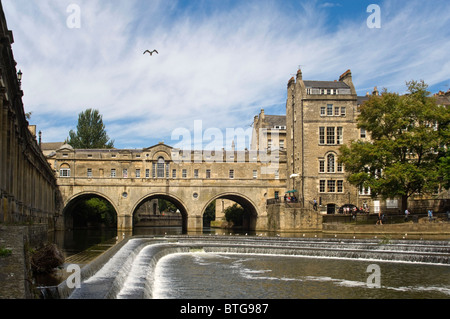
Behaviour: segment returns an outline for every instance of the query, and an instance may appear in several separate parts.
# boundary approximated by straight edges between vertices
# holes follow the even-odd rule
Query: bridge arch
[[[133,217],[136,213],[139,207],[146,202],[155,199],[163,199],[168,201],[175,205],[180,212],[182,217],[182,231],[186,233],[188,226],[188,212],[187,207],[183,200],[177,196],[173,194],[169,194],[161,192],[154,192],[156,193],[151,193],[144,196],[137,201],[133,207],[131,212]],[[133,219],[133,228],[134,226],[134,217]]]
[[[85,191],[83,192],[77,193],[72,196],[65,201],[64,206],[62,213],[64,220],[64,229],[72,229],[74,226],[74,209],[83,201],[93,198],[99,198],[104,200],[108,202],[115,211],[115,219],[117,224],[117,219],[119,211],[114,201],[106,195],[100,192],[94,191]]]
[[[258,207],[253,200],[244,194],[240,193],[232,192],[224,192],[226,193],[221,193],[214,196],[210,199],[202,209],[202,217],[205,212],[207,207],[214,201],[220,199],[224,199],[232,201],[239,204],[245,211],[249,212],[248,220],[244,221],[244,227],[248,230],[252,231],[256,230],[257,220],[260,215],[262,214],[258,211]]]

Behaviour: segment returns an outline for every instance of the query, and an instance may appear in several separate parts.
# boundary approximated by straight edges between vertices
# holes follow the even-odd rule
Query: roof
[[[63,146],[64,144],[64,142],[51,142],[47,143],[41,143],[41,149],[44,151],[56,150]]]
[[[306,87],[308,88],[312,88],[341,89],[350,89],[350,88],[346,83],[339,81],[303,81]]]
[[[357,99],[357,105],[361,105],[365,102],[369,100],[370,97],[366,95],[367,96],[358,96]]]
[[[269,123],[269,127],[280,126],[286,126],[286,116],[280,115],[265,115],[265,123]]]

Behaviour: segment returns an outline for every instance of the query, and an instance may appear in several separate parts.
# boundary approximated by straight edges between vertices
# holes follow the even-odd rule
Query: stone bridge
[[[62,146],[49,159],[57,173],[59,186],[63,199],[63,219],[58,220],[58,226],[68,228],[73,222],[71,216],[73,209],[79,200],[95,196],[106,199],[116,210],[119,231],[131,231],[133,227],[133,216],[142,204],[151,199],[165,199],[174,204],[181,212],[183,223],[183,230],[189,232],[200,232],[203,227],[203,215],[209,204],[218,199],[226,199],[238,203],[249,213],[248,228],[252,230],[268,230],[267,199],[283,196],[286,190],[285,161],[285,154],[281,152],[266,154],[250,151],[233,151],[211,152],[181,151],[161,143],[152,147],[138,150],[76,150],[67,145]]]

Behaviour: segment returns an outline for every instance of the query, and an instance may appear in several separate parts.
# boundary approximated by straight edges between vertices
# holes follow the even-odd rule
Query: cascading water
[[[226,237],[212,236],[172,236],[164,238],[132,238],[91,277],[83,281],[81,287],[73,291],[69,298],[78,299],[86,298],[93,299],[116,298],[140,299],[153,297],[153,288],[156,265],[161,258],[170,254],[202,251],[207,254],[218,254],[272,255],[301,256],[311,258],[332,258],[338,260],[348,259],[357,260],[390,261],[420,264],[437,264],[450,267],[450,243],[446,241],[421,241],[393,240],[384,242],[379,240],[354,240],[344,239],[294,238]]]

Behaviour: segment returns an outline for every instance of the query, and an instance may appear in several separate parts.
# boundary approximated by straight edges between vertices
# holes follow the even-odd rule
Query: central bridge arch
[[[168,201],[175,205],[180,212],[182,217],[182,231],[186,233],[188,226],[188,212],[186,204],[176,195],[159,192],[154,192],[156,193],[151,193],[139,199],[136,203],[132,209],[132,216],[134,216],[141,205],[148,201],[155,199],[163,199]],[[133,228],[134,226],[134,217],[133,219]]]

